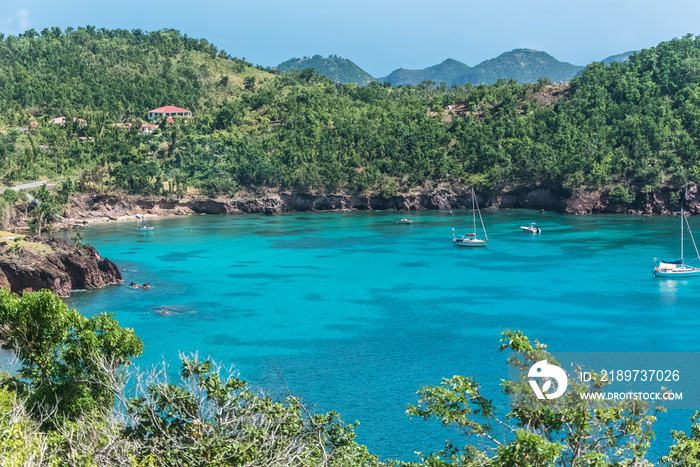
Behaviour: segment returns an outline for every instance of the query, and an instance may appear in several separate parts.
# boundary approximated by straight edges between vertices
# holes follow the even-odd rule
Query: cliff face
[[[73,221],[114,219],[139,214],[164,215],[260,213],[272,215],[285,212],[331,210],[379,210],[394,209],[399,210],[454,209],[471,207],[471,191],[467,186],[456,184],[445,184],[429,189],[415,189],[408,193],[387,197],[375,194],[335,193],[316,194],[260,189],[254,192],[243,192],[231,197],[184,196],[180,198],[172,197],[148,197],[115,194],[103,195],[93,195],[81,194],[72,196],[68,204],[65,217]],[[565,200],[560,193],[548,188],[513,190],[494,190],[479,194],[479,202],[483,207],[548,209],[564,211]]]
[[[679,212],[681,191],[677,188],[661,187],[645,196],[637,195],[636,200],[628,205],[617,204],[611,199],[609,190],[575,190],[565,202],[564,213],[577,215],[584,214],[613,213],[644,215],[669,215]],[[697,185],[689,184],[684,194],[683,203],[685,211],[693,215],[700,215],[700,198]]]
[[[82,221],[116,219],[140,214],[163,215],[260,213],[273,215],[283,212],[334,210],[410,210],[471,208],[471,190],[464,185],[456,183],[450,184],[445,183],[430,189],[416,189],[409,192],[388,197],[372,194],[324,193],[316,194],[260,189],[254,192],[241,192],[232,197],[218,196],[149,197],[116,194],[102,195],[81,194],[71,197],[65,215],[73,222]],[[634,202],[627,205],[619,205],[610,200],[609,189],[591,190],[582,189],[571,191],[546,187],[499,187],[480,190],[477,195],[480,206],[484,208],[505,209],[511,208],[542,209],[577,215],[602,213],[657,214],[666,215],[679,210],[679,204],[672,194],[679,191],[661,187],[648,195],[638,195]],[[700,215],[700,201],[696,185],[689,185],[685,205],[688,212]]]
[[[9,239],[0,239],[0,287],[6,288],[14,292],[32,291],[47,288],[62,297],[67,297],[72,289],[95,289],[106,285],[122,283],[121,273],[116,265],[109,260],[100,256],[95,248],[88,246],[76,247],[61,238],[35,237],[25,237],[20,241]]]

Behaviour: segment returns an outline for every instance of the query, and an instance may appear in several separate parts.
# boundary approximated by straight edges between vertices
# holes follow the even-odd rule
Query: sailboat
[[[654,271],[654,275],[657,277],[668,278],[675,278],[694,277],[700,275],[700,268],[687,265],[684,262],[684,224],[687,225],[689,233],[693,242],[698,259],[700,259],[700,254],[695,243],[688,221],[684,214],[682,200],[681,201],[681,216],[680,214],[681,223],[680,260],[676,261],[660,261],[658,266],[655,266]]]
[[[488,239],[483,221],[474,190],[472,189],[472,200],[473,222],[473,233],[467,233],[462,236],[455,236],[454,232],[454,228],[452,229],[453,233],[453,244],[457,246],[472,247],[485,247],[488,243]],[[476,234],[477,230],[476,225],[476,214],[478,213],[483,232],[484,232],[484,239],[477,238]]]

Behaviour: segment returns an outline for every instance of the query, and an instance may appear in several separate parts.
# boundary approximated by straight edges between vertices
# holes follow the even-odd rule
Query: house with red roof
[[[141,125],[140,130],[142,134],[149,134],[153,133],[158,126],[157,124],[147,124],[145,123]]]
[[[188,118],[192,118],[192,112],[189,110],[181,108],[174,106],[166,106],[148,111],[148,120],[153,120],[160,119],[177,116]]]
[[[66,118],[65,116],[61,116],[51,120],[49,120],[49,123],[54,124],[59,124],[64,125],[66,122]],[[78,121],[81,127],[86,125],[86,120],[81,118],[75,118],[74,116],[73,121]]]

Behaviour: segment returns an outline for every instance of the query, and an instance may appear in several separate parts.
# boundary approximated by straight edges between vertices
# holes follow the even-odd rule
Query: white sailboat
[[[680,258],[678,261],[660,261],[658,265],[654,267],[654,274],[656,277],[669,278],[675,278],[694,277],[700,275],[700,268],[691,266],[684,263],[684,224],[687,225],[689,233],[693,242],[698,259],[700,259],[700,254],[695,243],[688,221],[684,214],[682,200],[681,201],[681,213],[680,217],[681,221]]]
[[[467,233],[461,236],[456,236],[454,233],[454,228],[452,229],[453,233],[453,244],[457,246],[470,247],[484,247],[488,245],[488,239],[483,221],[474,190],[472,189],[472,200],[473,222],[473,233]],[[484,235],[484,239],[477,238],[476,215],[478,213]]]

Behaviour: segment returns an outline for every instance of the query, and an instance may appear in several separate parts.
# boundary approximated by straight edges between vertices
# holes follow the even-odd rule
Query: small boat
[[[467,233],[461,236],[456,236],[454,232],[454,228],[452,229],[453,233],[453,243],[455,246],[472,247],[484,247],[488,245],[488,239],[483,221],[473,187],[472,190],[472,200],[473,222],[473,233]],[[476,213],[478,212],[482,228],[484,235],[484,239],[477,238],[476,233]]]
[[[700,268],[695,267],[685,264],[683,256],[684,236],[684,227],[687,226],[694,246],[697,257],[700,259],[700,254],[695,243],[688,221],[684,214],[682,200],[681,201],[681,228],[680,251],[680,260],[674,261],[660,261],[658,265],[654,267],[654,276],[662,278],[675,278],[694,277],[700,275]]]
[[[401,224],[412,224],[413,220],[412,219],[402,218],[396,223]]]
[[[535,226],[536,222],[531,222],[526,226],[520,226],[520,227],[524,232],[533,233],[541,233],[541,229]]]
[[[137,231],[150,231],[154,230],[154,227],[149,224],[150,223],[142,222],[137,227]]]

